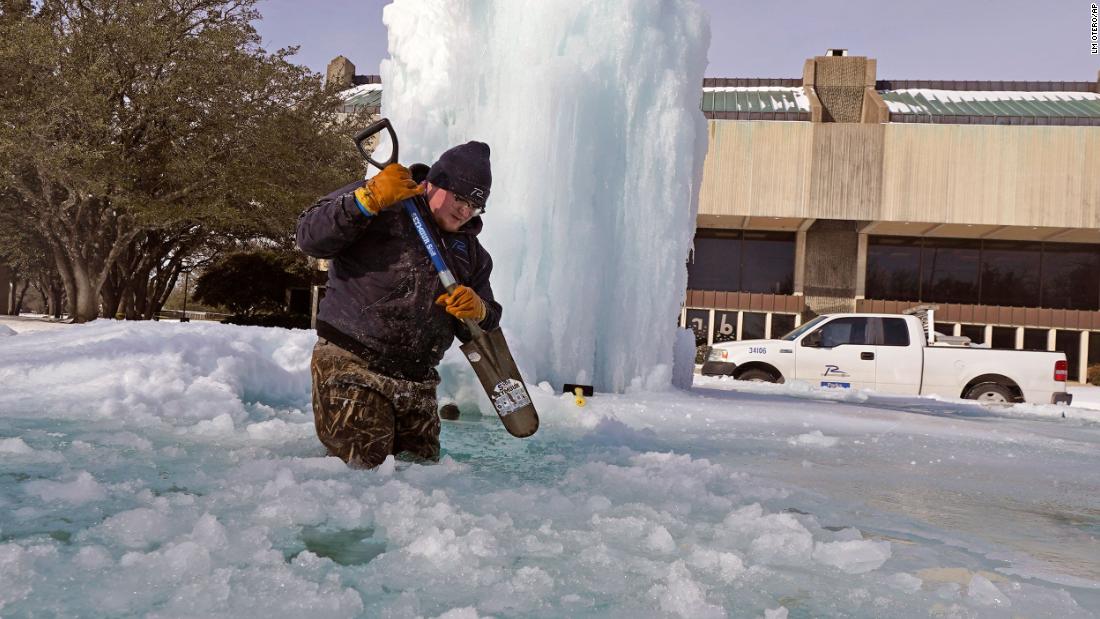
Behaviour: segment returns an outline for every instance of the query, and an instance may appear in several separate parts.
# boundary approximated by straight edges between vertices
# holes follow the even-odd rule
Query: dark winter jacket
[[[317,335],[362,357],[373,371],[409,380],[425,380],[436,376],[435,368],[456,336],[466,343],[471,337],[466,327],[434,302],[445,291],[407,213],[399,206],[391,207],[372,217],[365,216],[356,205],[352,192],[363,184],[360,180],[324,197],[300,215],[296,233],[298,246],[308,255],[329,260],[328,285],[317,316]],[[476,238],[482,227],[481,217],[474,218],[454,234],[439,229],[426,211],[423,219],[442,241],[441,250],[457,281],[472,288],[486,304],[486,317],[479,325],[487,331],[498,326],[501,310],[490,287],[491,257]]]

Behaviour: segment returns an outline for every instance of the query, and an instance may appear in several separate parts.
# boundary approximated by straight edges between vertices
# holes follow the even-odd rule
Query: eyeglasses
[[[475,206],[466,199],[454,194],[453,198],[455,203],[459,208],[461,213],[466,217],[471,219],[480,215],[484,212],[484,207]]]
[[[450,192],[453,201],[457,207],[460,214],[467,219],[471,219],[480,215],[485,211],[484,207],[480,206],[474,206],[468,199],[461,197],[453,192]],[[431,200],[437,191],[448,191],[441,188],[433,186],[428,195]]]

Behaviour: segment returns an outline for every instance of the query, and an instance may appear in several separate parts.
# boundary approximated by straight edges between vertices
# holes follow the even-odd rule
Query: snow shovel
[[[498,326],[487,333],[470,319],[462,320],[473,338],[459,348],[469,361],[507,431],[519,438],[531,436],[537,431],[539,423],[537,413],[502,332]],[[398,160],[398,142],[396,134],[388,119],[383,118],[360,132],[354,138],[358,150],[370,164],[380,169]],[[402,206],[412,221],[447,292],[454,291],[458,283],[444,260],[438,244],[428,229],[417,203],[427,208],[423,196],[402,201]],[[388,131],[392,144],[392,151],[388,160],[381,162],[374,160],[364,147],[364,141],[384,129]]]

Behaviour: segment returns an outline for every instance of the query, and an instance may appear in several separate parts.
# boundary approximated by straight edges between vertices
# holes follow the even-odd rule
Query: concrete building
[[[682,324],[694,328],[700,345],[729,340],[779,336],[814,314],[845,311],[899,312],[915,304],[938,304],[940,329],[1000,348],[1063,350],[1070,361],[1070,380],[1084,380],[1089,364],[1100,365],[1100,81],[1040,82],[878,80],[875,60],[832,50],[805,62],[801,79],[709,78],[704,81],[701,106],[708,120],[709,140]],[[378,109],[382,88],[376,76],[354,76],[354,67],[340,56],[330,68],[329,79],[347,85],[347,107]]]
[[[709,79],[704,82],[703,109],[708,119],[710,139],[701,192],[695,250],[689,265],[689,284],[683,322],[695,329],[699,344],[778,335],[816,313],[853,311],[898,312],[920,303],[938,304],[940,329],[1000,348],[1062,350],[1068,355],[1071,379],[1084,379],[1088,364],[1100,364],[1100,93],[1097,82],[1016,82],[877,80],[875,60],[833,51],[806,61],[801,79]]]

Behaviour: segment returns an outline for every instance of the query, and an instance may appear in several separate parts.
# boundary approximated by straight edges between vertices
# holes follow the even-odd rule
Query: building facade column
[[[860,300],[865,299],[867,255],[869,234],[864,233],[858,233],[857,256],[856,267],[855,300]]]
[[[1081,331],[1080,334],[1078,362],[1079,368],[1078,379],[1080,383],[1088,383],[1088,371],[1089,361],[1088,357],[1089,351],[1089,343],[1090,331]]]
[[[820,314],[840,312],[854,312],[856,308],[857,273],[859,264],[860,242],[859,226],[861,222],[850,220],[827,220],[819,219],[806,231],[803,288],[808,314]]]

